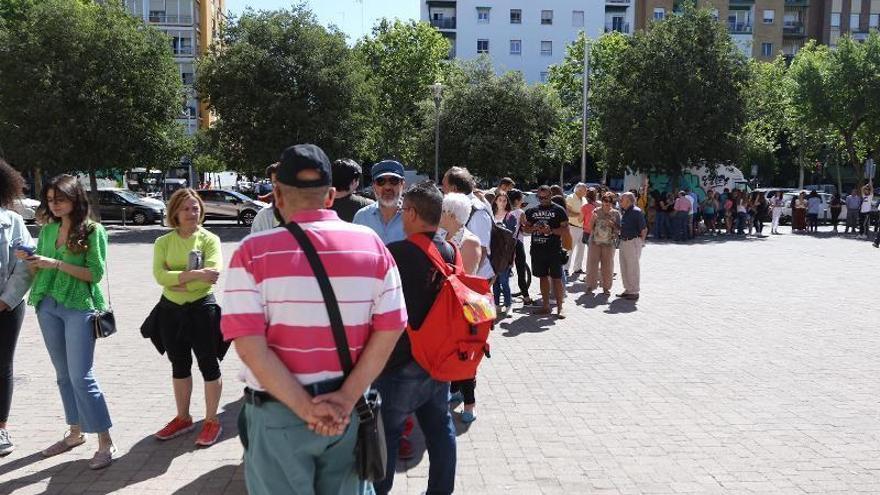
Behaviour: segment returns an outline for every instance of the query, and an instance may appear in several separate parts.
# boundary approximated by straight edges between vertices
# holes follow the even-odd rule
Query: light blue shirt
[[[11,308],[16,307],[22,300],[24,295],[30,287],[32,277],[24,262],[15,257],[13,247],[17,242],[27,246],[36,247],[34,242],[25,226],[23,219],[19,214],[12,211],[0,208],[0,300],[7,304]]]
[[[378,202],[361,209],[355,213],[352,223],[368,227],[374,231],[378,235],[385,245],[406,239],[403,227],[402,219],[400,211],[396,213],[387,224],[383,220]]]

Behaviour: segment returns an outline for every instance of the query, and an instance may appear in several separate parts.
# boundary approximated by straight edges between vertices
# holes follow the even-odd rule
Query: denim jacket
[[[16,307],[21,301],[31,285],[31,275],[25,263],[15,257],[15,245],[19,242],[23,245],[34,247],[35,243],[25,226],[23,218],[17,213],[0,207],[0,300],[12,308]]]

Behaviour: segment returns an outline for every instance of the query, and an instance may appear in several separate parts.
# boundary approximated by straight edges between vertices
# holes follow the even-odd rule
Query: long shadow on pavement
[[[240,470],[240,465],[227,464],[204,474],[186,485],[174,491],[173,495],[219,494],[238,494],[245,495],[247,492],[244,481],[243,476],[236,477],[236,473]]]
[[[515,320],[511,322],[501,322],[498,326],[506,331],[501,336],[508,337],[515,337],[525,333],[541,333],[550,329],[557,320],[555,316],[549,315],[528,315]],[[522,312],[520,309],[515,312]]]
[[[178,457],[192,452],[200,448],[194,445],[192,435],[186,435],[160,443],[150,434],[133,445],[128,452],[114,460],[113,464],[104,470],[94,471],[88,468],[88,458],[81,458],[61,463],[19,478],[5,481],[0,487],[0,495],[7,495],[35,484],[40,484],[49,479],[44,493],[88,493],[98,495],[111,494],[127,487],[159,477],[167,472],[172,462]],[[223,426],[223,434],[218,442],[237,441],[237,431],[236,420],[242,401],[238,400],[225,405],[222,412],[218,415]],[[42,455],[38,452],[3,466],[1,474],[42,460]],[[74,451],[87,457],[87,452],[81,447]],[[195,431],[200,431],[200,426],[197,422]]]

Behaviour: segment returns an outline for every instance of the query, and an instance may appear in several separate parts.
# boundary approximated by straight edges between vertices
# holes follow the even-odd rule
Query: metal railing
[[[440,29],[456,29],[456,17],[451,18],[433,19],[430,22],[433,27]]]
[[[631,2],[631,0],[605,0],[606,5],[607,4],[620,5],[629,5]]]
[[[193,24],[193,16],[187,15],[170,15],[155,13],[150,13],[148,17],[149,22],[153,23],[166,24],[189,25]]]
[[[630,25],[627,21],[623,23],[606,23],[605,26],[604,32],[608,33],[616,31],[621,33],[628,34],[630,33]]]
[[[748,34],[752,33],[752,25],[749,23],[740,23],[728,22],[728,29],[730,33],[735,34]]]
[[[804,26],[802,22],[786,22],[783,26],[783,34],[790,35],[800,35],[804,34]]]

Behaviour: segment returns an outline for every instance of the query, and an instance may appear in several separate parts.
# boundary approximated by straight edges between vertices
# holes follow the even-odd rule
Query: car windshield
[[[143,200],[142,197],[130,191],[126,190],[116,190],[115,193],[120,196],[126,200],[130,202],[139,202]]]
[[[247,196],[236,191],[225,190],[224,192],[225,192],[234,196],[240,200],[246,202],[253,201],[253,199]]]

